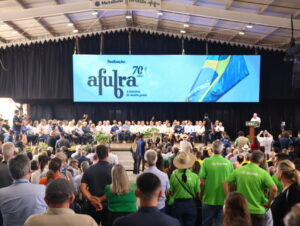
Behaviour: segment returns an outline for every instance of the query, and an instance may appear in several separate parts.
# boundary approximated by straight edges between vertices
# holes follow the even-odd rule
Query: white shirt
[[[260,146],[264,146],[265,148],[265,152],[266,154],[271,152],[272,145],[273,139],[273,137],[257,137],[258,140],[260,144]]]
[[[186,125],[184,128],[184,132],[187,133],[191,133],[195,132],[195,129],[193,125]]]
[[[104,125],[102,129],[104,133],[109,134],[110,134],[111,130],[111,127],[113,126],[109,125],[105,125],[105,127]]]
[[[203,126],[196,125],[195,127],[195,131],[199,134],[203,134],[205,131],[205,127]]]
[[[180,150],[181,152],[185,152],[189,153],[192,152],[192,146],[190,142],[184,140],[180,142]]]
[[[216,126],[215,131],[218,132],[224,132],[224,130],[225,130],[223,126]]]
[[[119,163],[118,156],[112,153],[109,153],[108,160],[110,164],[115,165]]]
[[[250,121],[256,122],[260,122],[258,123],[261,124],[261,120],[260,117],[255,117],[257,118],[252,117]]]

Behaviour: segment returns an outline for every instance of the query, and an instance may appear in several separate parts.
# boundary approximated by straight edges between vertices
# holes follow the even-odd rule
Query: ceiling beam
[[[2,22],[4,23],[17,32],[22,36],[27,39],[31,39],[30,33],[29,35],[25,30],[24,30],[14,23],[10,21],[4,21],[6,22]]]
[[[275,1],[273,0],[266,0],[262,3],[265,4],[259,9],[258,14],[263,14],[266,9]]]
[[[35,19],[40,26],[49,34],[52,36],[55,36],[55,34],[52,30],[48,29],[49,26],[42,17],[36,18],[36,17],[32,19]],[[29,7],[21,0],[15,0],[15,2],[16,2],[24,9],[28,9]]]
[[[219,21],[220,20],[215,20],[211,26],[210,26],[208,30],[204,36],[204,38],[207,38],[208,36],[212,31]]]
[[[68,12],[62,14],[67,18],[69,22],[73,24],[75,29],[79,31],[81,30],[79,28],[72,19],[67,13]],[[66,5],[68,4],[64,4],[60,1],[62,0],[54,0],[57,6],[58,5],[63,5],[61,6]]]
[[[227,0],[225,9],[228,10],[230,9],[234,1],[235,0]]]
[[[269,32],[265,34],[260,38],[254,42],[254,45],[260,44],[262,41],[268,37],[273,33],[279,29],[277,28],[272,28]]]
[[[0,42],[5,43],[7,43],[7,40],[2,37],[0,37]]]
[[[201,6],[189,5],[173,2],[166,1],[162,1],[161,11],[194,16],[198,16],[217,19],[232,21],[249,23],[275,27],[285,28],[290,29],[291,27],[289,18],[285,18],[281,17],[266,15],[258,15],[255,13],[235,11],[228,10],[222,9],[210,8]],[[84,2],[79,2],[56,5],[53,5],[14,11],[14,14],[10,11],[5,11],[0,14],[0,21],[21,20],[37,17],[44,17],[48,16],[59,15],[78,12],[91,11],[95,9],[90,7],[90,1],[82,1]],[[113,5],[105,6],[105,9],[135,10],[133,8],[127,9],[125,4],[117,3]],[[294,26],[295,30],[300,30],[300,20],[294,20]]]

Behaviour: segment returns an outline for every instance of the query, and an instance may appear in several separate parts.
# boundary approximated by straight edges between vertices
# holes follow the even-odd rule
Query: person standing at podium
[[[255,122],[259,122],[259,126],[255,127],[258,128],[259,128],[261,123],[261,119],[262,118],[258,117],[257,113],[254,113],[253,116],[250,121]]]

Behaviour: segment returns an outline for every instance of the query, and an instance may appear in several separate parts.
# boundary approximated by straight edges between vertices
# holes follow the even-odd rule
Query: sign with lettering
[[[91,8],[100,9],[102,8],[107,9],[126,9],[147,10],[157,10],[161,9],[161,0],[92,0],[91,3]]]
[[[247,56],[229,55],[73,55],[73,90],[75,102],[257,102],[259,99],[259,88],[260,56],[256,55]]]

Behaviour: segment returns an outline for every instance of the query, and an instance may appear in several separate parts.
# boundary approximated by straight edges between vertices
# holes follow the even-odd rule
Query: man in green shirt
[[[221,155],[223,148],[223,144],[219,139],[213,142],[212,146],[214,154],[211,158],[207,158],[203,161],[199,176],[201,181],[201,197],[203,198],[202,217],[202,226],[209,226],[213,225],[213,221],[215,222],[215,226],[221,226],[223,219],[223,208],[225,196],[222,186],[222,182],[232,173],[234,169],[232,163],[228,160],[222,157]]]
[[[244,195],[248,202],[248,206],[252,221],[252,225],[259,226],[266,226],[266,208],[269,208],[272,200],[275,198],[277,192],[277,188],[274,182],[268,172],[259,166],[264,160],[264,154],[260,151],[254,151],[251,156],[250,163],[244,166],[238,168],[224,181],[223,186],[225,193],[229,195],[229,188],[228,184],[232,184],[236,183],[237,187],[236,191]],[[267,203],[265,201],[265,196],[264,189],[269,188],[269,199]]]

